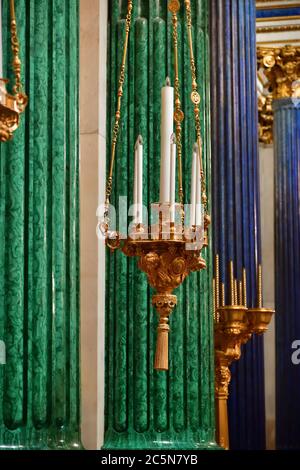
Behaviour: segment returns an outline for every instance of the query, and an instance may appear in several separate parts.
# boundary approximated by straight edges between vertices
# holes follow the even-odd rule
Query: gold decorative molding
[[[273,143],[273,123],[274,119],[272,106],[273,100],[273,95],[269,94],[265,99],[262,98],[258,100],[259,122],[258,130],[259,134],[259,141],[264,144],[268,145]]]
[[[271,44],[277,47],[283,47],[286,45],[291,45],[295,46],[295,45],[300,43],[300,39],[277,39],[275,40],[264,40],[260,41],[260,40],[257,41],[257,45],[261,47],[269,47]]]
[[[267,47],[257,47],[257,54],[258,71],[264,74],[268,87],[266,95],[260,95],[258,100],[259,118],[259,141],[266,144],[271,144],[273,141],[273,118],[272,103],[274,99],[291,98],[300,98],[300,47],[289,45],[282,47],[269,48]]]
[[[284,32],[299,31],[300,29],[300,25],[294,24],[290,24],[289,25],[285,25],[265,26],[260,26],[256,28],[256,32],[259,33],[265,33]]]
[[[296,2],[288,4],[282,5],[277,3],[280,3],[278,0],[259,0],[255,3],[257,3],[257,10],[272,10],[276,8],[277,9],[284,10],[288,8],[295,8],[300,7],[300,2]],[[276,5],[258,5],[261,3],[276,3],[278,4]]]
[[[262,17],[256,19],[256,22],[259,23],[266,23],[266,21],[279,22],[290,20],[298,20],[300,19],[300,15],[294,15],[296,16],[289,17],[285,16],[273,17],[268,18]]]

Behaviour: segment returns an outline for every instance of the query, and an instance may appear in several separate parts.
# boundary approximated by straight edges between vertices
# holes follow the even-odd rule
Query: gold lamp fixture
[[[238,281],[234,275],[233,260],[229,264],[230,298],[230,304],[226,306],[225,297],[225,288],[224,283],[220,282],[219,263],[219,255],[217,255],[215,261],[214,297],[215,343],[215,387],[216,409],[216,439],[218,444],[225,449],[229,449],[229,441],[228,418],[227,403],[229,394],[228,390],[231,378],[230,370],[229,368],[233,361],[239,360],[241,356],[241,346],[249,341],[254,333],[260,335],[266,332],[274,312],[273,310],[263,308],[262,299],[262,269],[261,265],[258,266],[257,279],[257,307],[253,308],[247,308],[247,279],[246,270],[243,269],[242,280]]]
[[[29,100],[23,91],[21,80],[21,62],[19,56],[19,42],[17,33],[17,29],[14,0],[10,0],[10,22],[11,42],[11,46],[13,57],[12,65],[15,77],[13,87],[13,94],[8,93],[7,89],[8,79],[0,78],[0,142],[6,142],[12,139],[14,131],[19,127],[20,116],[24,111]]]
[[[208,227],[211,221],[207,211],[206,183],[203,165],[202,144],[200,117],[200,96],[198,92],[192,35],[191,0],[184,0],[186,15],[192,80],[191,101],[194,108],[196,142],[193,149],[193,168],[191,177],[192,197],[190,208],[190,219],[187,223],[187,211],[184,205],[182,174],[182,123],[185,117],[181,107],[180,85],[178,59],[178,13],[181,7],[180,0],[170,0],[168,8],[172,15],[174,56],[174,70],[175,80],[173,89],[168,77],[162,91],[161,149],[161,169],[160,202],[151,204],[151,213],[153,217],[150,225],[144,224],[142,206],[142,167],[143,141],[141,136],[138,137],[135,150],[134,219],[129,234],[125,236],[111,229],[109,215],[110,199],[112,190],[114,165],[121,115],[121,105],[125,75],[127,53],[133,6],[134,1],[128,0],[124,48],[119,80],[117,105],[111,150],[111,158],[107,182],[105,207],[101,229],[105,237],[107,246],[112,250],[121,249],[126,256],[138,258],[138,266],[147,275],[149,284],[157,291],[151,300],[159,315],[159,321],[154,368],[158,370],[168,370],[168,353],[169,317],[177,303],[177,297],[172,292],[182,284],[186,277],[193,271],[199,271],[206,268],[206,263],[201,254],[202,249],[208,245]],[[176,161],[178,170],[178,203],[175,202],[175,185]],[[172,131],[175,122],[175,132]]]

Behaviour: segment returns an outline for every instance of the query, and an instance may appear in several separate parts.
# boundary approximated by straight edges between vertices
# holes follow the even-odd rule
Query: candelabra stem
[[[168,370],[168,353],[169,347],[168,343],[170,326],[169,328],[169,317],[177,303],[177,298],[175,295],[167,294],[159,294],[153,296],[153,300],[152,302],[156,309],[159,315],[159,324],[157,330],[157,340],[154,367],[157,370]]]
[[[223,396],[218,396],[216,399],[216,440],[218,444],[222,447],[227,450],[229,449],[229,435],[228,416],[227,397]]]

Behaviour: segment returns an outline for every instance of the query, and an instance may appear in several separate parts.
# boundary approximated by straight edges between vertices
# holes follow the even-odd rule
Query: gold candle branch
[[[234,303],[235,305],[239,305],[238,298],[238,283],[237,279],[234,279],[234,298],[235,302]]]
[[[225,284],[223,283],[221,283],[221,307],[224,307],[225,305]]]
[[[233,261],[230,261],[229,264],[229,271],[230,289],[230,299],[231,305],[235,305],[235,291],[234,274]]]
[[[257,289],[258,295],[258,308],[262,308],[263,304],[262,297],[262,267],[259,263],[258,268],[258,285]]]
[[[244,297],[243,292],[243,284],[241,280],[239,281],[238,282],[238,286],[239,290],[238,297],[238,303],[239,305],[243,305],[244,307],[244,303],[243,301]]]
[[[242,275],[243,293],[243,300],[242,304],[246,307],[247,307],[247,275],[246,270],[247,269],[243,268]]]
[[[216,305],[216,309],[218,309],[220,305],[220,284],[219,259],[219,255],[216,255],[215,260],[215,277],[216,275],[215,282],[215,291]]]

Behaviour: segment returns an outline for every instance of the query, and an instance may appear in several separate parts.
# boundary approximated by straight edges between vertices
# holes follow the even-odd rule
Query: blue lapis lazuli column
[[[229,295],[228,263],[232,260],[234,264],[235,277],[241,280],[243,267],[247,273],[247,301],[249,307],[256,306],[257,292],[257,267],[261,262],[261,248],[259,202],[258,153],[258,121],[256,75],[256,9],[255,0],[211,0],[211,47],[212,119],[212,156],[213,174],[212,179],[213,201],[213,225],[214,253],[220,257],[220,279],[225,285],[226,303],[230,304]],[[230,449],[265,449],[265,416],[263,350],[263,339],[255,336],[242,350],[242,358],[231,366],[232,379],[229,390],[230,394],[228,405]]]
[[[300,325],[300,100],[291,98],[275,100],[273,104],[274,114],[275,181],[276,206],[275,217],[275,268],[276,335],[276,437],[278,449],[299,449],[300,437]]]

